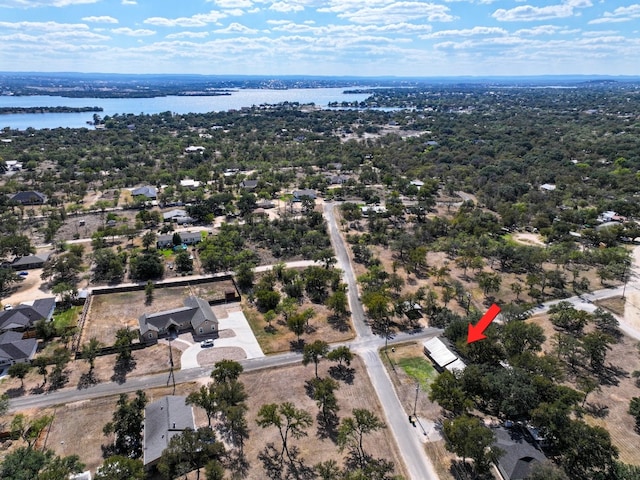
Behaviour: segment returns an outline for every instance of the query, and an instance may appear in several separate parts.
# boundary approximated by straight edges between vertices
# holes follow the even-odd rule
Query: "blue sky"
[[[415,76],[583,74],[640,75],[640,1],[580,0],[255,0],[0,0],[0,71],[64,71],[130,73],[175,73],[284,75],[289,74],[378,76],[382,75]]]

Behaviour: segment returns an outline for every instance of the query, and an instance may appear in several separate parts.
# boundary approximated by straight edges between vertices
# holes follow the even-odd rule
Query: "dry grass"
[[[242,310],[250,325],[262,350],[266,354],[288,351],[292,350],[297,342],[297,336],[289,330],[281,315],[272,321],[270,329],[262,313],[257,310],[255,306],[243,299],[242,304]],[[328,322],[331,312],[326,306],[305,302],[299,308],[300,312],[310,307],[316,313],[309,323],[310,329],[300,337],[306,344],[319,339],[329,343],[342,342],[355,338],[350,323],[347,330],[340,330]]]
[[[621,317],[624,317],[625,309],[625,299],[621,297],[612,297],[606,299],[594,301],[594,304],[605,309],[610,311],[615,314]]]
[[[118,329],[128,327],[134,329],[138,329],[138,317],[144,313],[151,313],[184,306],[184,299],[189,296],[199,296],[207,300],[223,298],[226,291],[235,289],[231,281],[221,281],[194,285],[158,288],[154,290],[152,303],[147,306],[144,290],[91,296],[91,303],[82,334],[82,343],[87,342],[90,338],[95,337],[105,345],[112,345],[115,341],[115,333]]]
[[[313,425],[307,430],[308,436],[290,442],[299,448],[301,456],[308,466],[334,458],[341,464],[344,455],[330,439],[320,438],[316,435],[318,425],[315,419],[319,409],[313,400],[307,396],[304,386],[306,380],[313,378],[313,366],[295,366],[245,373],[241,377],[249,397],[247,419],[251,435],[244,448],[250,465],[246,480],[263,480],[265,476],[258,454],[270,441],[278,445],[279,438],[275,428],[262,429],[256,424],[257,412],[263,404],[291,401],[299,408],[307,410],[314,418]],[[55,409],[55,419],[48,437],[46,446],[61,455],[77,454],[92,472],[102,461],[102,445],[111,441],[102,434],[102,427],[111,419],[117,400],[116,396],[95,400],[72,403]],[[369,408],[382,419],[384,415],[360,359],[356,357],[351,365],[356,369],[352,385],[341,382],[337,395],[340,410],[338,414],[342,418],[349,416],[354,408]],[[398,450],[388,431],[382,431],[365,438],[365,450],[375,457],[393,461],[399,474],[406,475]],[[171,393],[171,388],[160,388],[146,391],[150,402]],[[186,395],[200,387],[198,382],[178,385],[176,395]],[[204,426],[207,422],[203,411],[195,408],[196,426]],[[323,360],[320,364],[320,376],[326,376],[330,363]]]

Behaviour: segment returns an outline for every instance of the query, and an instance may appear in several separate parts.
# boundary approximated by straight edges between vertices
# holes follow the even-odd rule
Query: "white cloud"
[[[589,21],[588,24],[614,23],[618,23],[630,21],[633,19],[640,18],[640,4],[635,4],[624,7],[620,7],[616,8],[613,12],[605,12],[603,17]]]
[[[420,38],[425,39],[438,38],[451,36],[456,37],[467,37],[483,35],[506,35],[509,33],[505,29],[497,27],[491,27],[477,26],[469,29],[449,30],[438,31],[427,35],[420,35]]]
[[[152,30],[144,29],[132,29],[128,27],[123,27],[110,30],[114,33],[129,36],[147,36],[154,35],[156,32]]]
[[[310,33],[316,35],[333,35],[338,34],[359,35],[367,33],[387,33],[404,34],[408,35],[417,32],[429,32],[432,28],[430,25],[405,23],[382,25],[356,25],[352,24],[346,25],[337,25],[333,24],[316,26],[307,22],[301,24],[285,21],[272,21],[276,25],[272,30],[291,33]]]
[[[143,23],[157,26],[170,27],[174,27],[178,26],[183,27],[202,27],[212,23],[215,24],[221,19],[227,17],[227,14],[222,12],[212,10],[208,13],[202,14],[197,14],[190,17],[180,17],[172,19],[161,17],[152,17],[145,19]]]
[[[122,0],[122,5],[137,5],[137,1],[135,0]]]
[[[23,30],[32,30],[50,32],[85,30],[89,30],[89,27],[85,24],[76,24],[60,23],[52,21],[46,22],[32,22],[28,21],[14,22],[6,22],[0,21],[0,28],[16,29]]]
[[[113,17],[107,16],[90,16],[88,17],[83,17],[82,20],[87,22],[96,23],[108,23],[115,24],[119,23],[117,19]]]
[[[583,8],[592,6],[591,0],[566,0],[561,4],[539,7],[528,5],[524,5],[509,9],[498,9],[491,16],[499,21],[534,21],[558,18],[564,18],[573,16],[580,13],[575,12],[575,8]]]
[[[278,2],[274,2],[268,9],[271,10],[285,13],[292,12],[303,11],[305,7],[299,4],[284,1],[280,1]]]
[[[446,22],[454,20],[453,16],[449,14],[449,7],[442,5],[410,1],[389,2],[384,0],[375,0],[369,1],[355,0],[351,2],[345,2],[341,4],[335,3],[329,8],[318,9],[322,12],[333,12],[338,13],[338,17],[343,18],[355,23],[376,24],[385,24],[405,22],[420,19],[425,19],[431,22],[435,21]]]
[[[214,33],[228,34],[231,33],[254,34],[258,33],[258,30],[252,29],[248,27],[238,23],[233,22],[227,27],[222,29],[214,30]]]
[[[0,3],[0,7],[19,8],[48,7],[65,7],[71,5],[96,3],[102,0],[4,0]]]
[[[187,38],[204,38],[208,36],[208,32],[197,32],[185,31],[183,32],[169,34],[165,37],[168,39]]]
[[[210,3],[215,3],[219,7],[223,9],[244,8],[249,8],[253,6],[253,2],[250,0],[206,0]]]

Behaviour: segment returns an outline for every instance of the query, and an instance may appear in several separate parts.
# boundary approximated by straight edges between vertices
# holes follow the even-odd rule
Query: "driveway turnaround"
[[[228,317],[219,320],[219,330],[231,330],[236,334],[228,338],[218,338],[214,340],[214,346],[209,348],[232,347],[244,349],[246,359],[265,357],[242,311],[229,312]],[[189,347],[182,353],[181,360],[181,369],[186,370],[200,367],[197,357],[203,349],[198,341]]]

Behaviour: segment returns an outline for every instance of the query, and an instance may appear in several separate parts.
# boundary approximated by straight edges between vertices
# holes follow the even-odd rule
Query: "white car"
[[[5,305],[4,306],[4,310],[7,311],[12,310],[13,308],[11,304],[7,304]]]
[[[214,344],[214,340],[212,339],[206,339],[201,342],[201,348],[203,348],[212,347]]]

